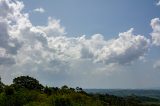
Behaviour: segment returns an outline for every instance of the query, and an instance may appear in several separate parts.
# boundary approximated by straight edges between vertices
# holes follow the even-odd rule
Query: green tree
[[[83,91],[83,89],[79,87],[76,87],[76,91],[79,92]]]
[[[55,106],[72,106],[70,99],[66,98],[62,98],[64,97],[60,98],[56,98],[55,102]]]
[[[51,95],[53,91],[52,88],[51,88],[47,86],[44,88],[44,94],[45,92],[48,96]]]
[[[22,76],[18,77],[14,79],[13,80],[13,84],[17,89],[17,87],[20,88],[26,88],[30,90],[42,90],[44,88],[39,82],[39,81],[34,78],[27,76]]]
[[[13,95],[14,93],[14,88],[11,86],[6,86],[4,90],[6,95]]]
[[[0,93],[3,92],[5,86],[1,81],[1,77],[0,79]]]
[[[69,89],[67,85],[65,85],[61,87],[62,90],[66,90]]]

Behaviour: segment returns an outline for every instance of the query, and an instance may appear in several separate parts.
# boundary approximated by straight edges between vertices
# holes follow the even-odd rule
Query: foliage
[[[18,77],[14,79],[13,78],[13,83],[15,87],[20,88],[26,88],[32,90],[42,90],[43,88],[43,87],[40,83],[39,85],[39,81],[34,78],[27,76],[21,76],[19,77]]]
[[[74,88],[71,88],[66,85],[62,86],[61,88],[55,87],[47,87],[49,86],[44,87],[35,79],[31,77],[27,76],[21,76],[19,77],[18,77],[13,80],[13,84],[6,86],[3,85],[0,95],[0,106],[160,106],[159,100],[147,97],[141,97],[133,95],[125,97],[120,97],[112,95],[104,94],[88,94],[84,92],[82,88],[78,87]]]
[[[8,95],[13,95],[14,93],[14,88],[11,86],[6,86],[4,89],[5,94]]]
[[[0,93],[3,92],[4,86],[4,85],[1,81],[1,77],[0,80]]]

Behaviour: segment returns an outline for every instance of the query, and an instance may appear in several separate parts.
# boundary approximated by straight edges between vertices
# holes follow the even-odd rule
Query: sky
[[[65,85],[73,87],[91,88],[136,89],[153,89],[160,88],[160,11],[160,0],[89,0],[38,0],[0,0],[0,74],[2,81],[7,84],[11,84],[13,79],[14,78],[23,75],[28,75],[37,79],[44,85],[55,86],[59,87]]]

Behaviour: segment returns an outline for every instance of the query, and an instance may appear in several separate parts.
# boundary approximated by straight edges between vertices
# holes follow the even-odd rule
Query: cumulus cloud
[[[106,73],[109,71],[105,67],[112,67],[131,63],[134,61],[139,59],[145,55],[149,47],[150,41],[142,35],[135,35],[132,28],[126,32],[119,33],[118,37],[110,40],[105,40],[104,36],[100,34],[95,34],[88,38],[85,35],[77,37],[68,37],[64,27],[60,25],[60,20],[57,20],[50,17],[48,19],[48,24],[45,26],[34,26],[29,19],[29,14],[22,12],[24,5],[22,2],[9,0],[0,0],[0,6],[2,7],[0,13],[0,50],[1,54],[0,61],[0,71],[3,71],[6,64],[11,66],[6,68],[13,71],[5,71],[10,73],[9,75],[13,76],[25,74],[30,75],[40,76],[42,77],[48,73],[47,75],[51,77],[53,76],[58,79],[59,76],[67,77],[67,76],[71,77],[73,73],[77,74],[76,70],[80,70],[77,72],[83,73],[95,73],[99,70]],[[88,66],[84,65],[88,63]]]
[[[43,13],[46,11],[42,8],[37,8],[32,11],[36,12]]]
[[[153,30],[152,34],[151,32],[152,40],[153,45],[160,46],[160,19],[159,18],[155,18],[151,20],[151,26]]]
[[[58,36],[61,36],[66,34],[65,29],[65,28],[60,25],[60,20],[57,20],[50,17],[48,17],[48,22],[47,26],[36,26],[35,30],[43,31],[47,36],[56,36],[54,37]]]
[[[131,29],[126,32],[122,33],[120,33],[118,38],[116,39],[111,40],[106,42],[106,45],[103,46],[101,50],[100,50],[96,53],[97,61],[102,61],[106,63],[111,62],[122,64],[130,63],[131,62],[137,59],[138,59],[145,54],[148,49],[149,45],[149,40],[143,36],[139,35],[134,35],[133,33],[133,29]]]

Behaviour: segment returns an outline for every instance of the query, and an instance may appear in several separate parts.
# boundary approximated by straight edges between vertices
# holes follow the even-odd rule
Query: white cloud
[[[153,30],[152,34],[151,32],[152,40],[153,45],[160,46],[160,19],[159,18],[155,18],[151,20],[151,26]]]
[[[73,77],[73,73],[78,75],[80,74],[76,72],[84,73],[87,75],[91,73],[97,73],[99,69],[101,72],[106,73],[111,72],[105,67],[114,68],[112,70],[116,70],[118,66],[131,63],[132,62],[139,59],[144,56],[148,49],[150,43],[148,39],[141,35],[137,35],[133,34],[133,29],[119,34],[118,38],[107,40],[100,34],[95,34],[88,38],[84,35],[79,37],[68,37],[64,27],[60,25],[60,20],[57,20],[50,17],[48,19],[48,24],[45,26],[35,26],[30,22],[28,13],[23,13],[22,11],[24,7],[24,3],[18,1],[14,2],[11,0],[0,0],[0,6],[2,7],[0,13],[0,48],[1,52],[0,63],[0,71],[3,71],[5,69],[9,71],[1,72],[2,76],[9,75],[12,77],[17,75],[24,74],[31,75],[48,78],[45,75],[50,77],[59,79],[59,75],[64,78],[68,78]],[[10,65],[9,67],[5,65]],[[8,56],[3,55],[7,54]]]
[[[102,61],[106,63],[111,62],[115,62],[120,64],[124,64],[129,63],[135,60],[140,58],[141,57],[145,54],[149,47],[149,43],[150,43],[148,39],[143,36],[139,35],[134,35],[133,33],[133,29],[130,29],[129,31],[122,33],[120,33],[118,38],[113,40],[107,41],[106,45],[103,46],[101,50],[100,50],[96,53],[97,61]]]
[[[32,11],[36,12],[43,13],[46,11],[42,8],[37,8]]]
[[[54,37],[58,36],[61,36],[66,34],[65,29],[65,28],[60,25],[60,20],[52,19],[54,18],[49,17],[48,20],[48,25],[46,26],[36,26],[35,30],[43,31],[46,35],[47,36],[51,37],[52,36],[56,36]]]
[[[158,6],[160,6],[160,0],[157,0],[159,1],[155,4]]]

